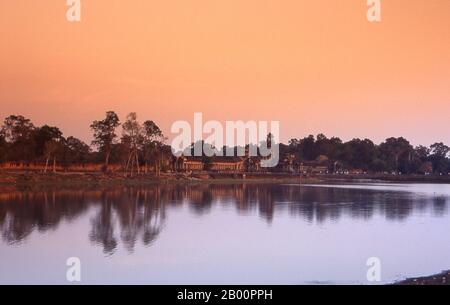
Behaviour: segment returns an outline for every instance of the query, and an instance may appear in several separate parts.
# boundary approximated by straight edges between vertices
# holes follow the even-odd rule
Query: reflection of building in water
[[[155,242],[164,228],[168,207],[176,208],[187,204],[191,212],[201,215],[207,215],[211,208],[220,203],[233,206],[238,213],[253,216],[256,212],[262,218],[269,222],[279,214],[287,212],[291,215],[298,216],[311,223],[317,223],[346,217],[368,219],[377,214],[382,215],[389,220],[401,221],[410,215],[412,211],[430,209],[439,216],[447,213],[449,198],[442,196],[422,196],[412,193],[358,189],[307,187],[294,185],[254,184],[200,184],[188,185],[158,185],[146,187],[120,187],[101,189],[97,188],[78,190],[19,191],[13,188],[0,193],[0,229],[3,240],[8,244],[22,242],[34,231],[42,233],[55,229],[63,221],[75,219],[90,212],[91,217],[89,239],[93,243],[102,247],[105,253],[112,254],[120,245],[132,253],[138,243],[148,246]]]

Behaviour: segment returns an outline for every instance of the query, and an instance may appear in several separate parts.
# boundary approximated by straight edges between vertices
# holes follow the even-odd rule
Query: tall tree
[[[44,156],[45,160],[45,167],[44,172],[47,172],[49,161],[53,157],[53,172],[56,172],[56,161],[58,156],[62,157],[63,148],[65,139],[63,138],[62,133],[57,127],[53,127],[46,125],[35,129],[33,136],[36,147],[36,156],[39,158]]]
[[[20,141],[21,139],[30,137],[34,127],[30,120],[20,115],[12,115],[4,119],[4,124],[2,128],[2,133],[5,138],[7,142],[14,143]]]
[[[441,142],[440,143],[436,143],[430,146],[430,161],[432,162],[433,166],[434,172],[438,174],[448,174],[450,170],[450,162],[448,158],[447,157],[450,151],[450,148],[446,145]]]
[[[66,139],[65,143],[66,153],[66,161],[70,164],[82,164],[88,161],[91,150],[89,146],[81,140],[71,136]]]
[[[323,134],[319,134],[316,139],[314,151],[314,155],[316,158],[321,155],[327,156],[330,159],[336,160],[336,159],[341,148],[342,143],[341,139],[340,139],[336,137],[328,138],[324,135]]]
[[[35,155],[39,158],[43,156],[45,151],[46,145],[49,142],[54,141],[58,141],[58,142],[62,140],[62,132],[57,127],[53,127],[46,125],[44,125],[44,126],[36,128],[34,132],[33,131],[33,135],[35,146]]]
[[[409,141],[402,137],[398,138],[393,138],[388,138],[388,139],[380,145],[379,149],[384,159],[389,165],[390,169],[393,170],[408,173],[409,171],[409,166],[413,156],[414,150],[412,146]]]
[[[148,120],[143,123],[142,135],[143,137],[143,153],[145,164],[145,171],[147,174],[148,165],[152,163],[154,167],[156,176],[157,174],[158,176],[161,168],[161,163],[163,156],[162,152],[162,147],[165,139],[161,130],[156,124],[156,123],[150,120]]]
[[[424,146],[420,145],[414,149],[416,157],[420,159],[422,162],[426,162],[430,154],[431,150],[428,148]]]
[[[135,165],[138,174],[140,173],[139,160],[139,155],[138,153],[143,143],[142,128],[140,124],[137,120],[137,114],[133,112],[128,115],[126,120],[122,126],[122,143],[128,147],[129,153],[126,165],[126,170],[130,169],[132,174]]]
[[[300,141],[299,149],[300,153],[305,160],[314,160],[317,156],[315,153],[315,139],[313,135],[309,135],[309,136],[302,139]]]
[[[100,121],[94,121],[90,126],[94,133],[94,139],[92,143],[94,146],[98,147],[100,152],[104,153],[105,160],[104,167],[105,171],[108,171],[109,161],[111,153],[112,146],[117,136],[115,132],[117,127],[120,125],[120,121],[116,113],[112,111],[106,112],[106,118]]]
[[[5,162],[7,159],[7,154],[8,148],[7,143],[3,135],[0,132],[0,162]]]
[[[359,169],[368,170],[371,166],[376,156],[376,149],[375,145],[371,140],[367,139],[362,140],[360,139],[354,139],[344,144],[340,154],[340,159],[348,166],[355,169]]]
[[[5,119],[2,128],[1,132],[4,138],[9,144],[9,149],[10,155],[13,160],[20,161],[31,161],[34,157],[34,142],[32,136],[35,128],[30,120],[20,115],[11,115]]]
[[[410,173],[431,173],[433,169],[429,170],[431,162],[429,162],[429,159],[430,149],[424,146],[417,146],[412,153],[412,155],[410,167]]]
[[[62,139],[53,139],[51,140],[46,142],[45,145],[44,151],[45,159],[45,166],[44,173],[48,172],[47,171],[50,159],[53,158],[53,171],[55,174],[56,170],[56,164],[57,156],[62,154],[63,146]]]
[[[441,143],[436,143],[430,146],[430,150],[431,154],[442,158],[446,158],[450,151],[450,148],[446,145],[444,143],[440,142]]]

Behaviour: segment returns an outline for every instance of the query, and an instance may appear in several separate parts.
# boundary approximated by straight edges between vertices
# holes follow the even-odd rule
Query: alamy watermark
[[[211,121],[203,122],[203,117],[202,113],[194,113],[194,127],[188,121],[177,121],[172,124],[171,133],[176,134],[171,143],[172,151],[175,156],[195,156],[200,157],[204,156],[211,157],[216,156],[239,157],[249,156],[250,157],[261,157],[261,167],[274,167],[278,165],[279,161],[279,133],[280,125],[279,121],[249,121],[245,122],[241,121],[226,121],[225,126],[219,121]]]
[[[66,280],[69,282],[73,283],[77,282],[81,282],[81,260],[77,257],[71,257],[67,259],[66,264],[68,268],[66,272]]]
[[[67,0],[65,4],[69,7],[66,13],[66,17],[67,21],[72,22],[80,22],[81,20],[81,0]]]
[[[66,19],[70,22],[81,22],[81,0],[66,0],[66,5],[69,7],[66,13]],[[369,22],[381,22],[381,0],[366,0],[368,8],[366,16]]]
[[[381,22],[381,0],[367,0],[368,11],[367,12],[367,20],[370,22]]]
[[[368,269],[366,275],[367,281],[372,282],[381,282],[381,259],[377,257],[372,257],[367,260],[366,265],[366,266],[370,268]]]

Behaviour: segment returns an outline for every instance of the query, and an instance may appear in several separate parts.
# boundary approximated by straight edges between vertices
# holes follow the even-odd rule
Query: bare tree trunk
[[[132,150],[130,153],[130,176],[134,175],[133,174],[135,160]]]
[[[137,149],[135,151],[136,164],[137,168],[137,173],[139,176],[140,172],[139,161]]]
[[[107,149],[106,153],[105,164],[105,172],[108,172],[109,168],[108,170],[109,165],[110,153],[110,149]]]
[[[127,174],[128,170],[131,160],[132,156],[131,152],[128,157],[128,159],[126,165],[125,171]]]
[[[53,173],[56,173],[56,158],[54,155],[53,162]]]
[[[47,155],[45,167],[44,172],[45,174],[47,171],[48,165],[50,156],[48,155]]]

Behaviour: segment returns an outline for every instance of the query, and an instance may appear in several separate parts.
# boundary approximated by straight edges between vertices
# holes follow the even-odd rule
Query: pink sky
[[[89,124],[109,110],[117,111],[123,119],[128,112],[137,112],[141,120],[151,119],[157,122],[168,137],[172,122],[176,120],[192,120],[194,112],[203,112],[205,119],[224,120],[280,120],[282,140],[320,133],[343,138],[367,137],[379,142],[389,136],[405,136],[415,144],[430,144],[437,141],[450,141],[450,0],[382,0],[382,23],[369,23],[366,18],[366,0],[166,0],[92,1],[82,0],[82,22],[70,24],[65,17],[66,9],[65,0],[16,0],[0,2],[0,118],[12,114],[23,114],[38,124],[58,125],[66,133],[90,141]]]

